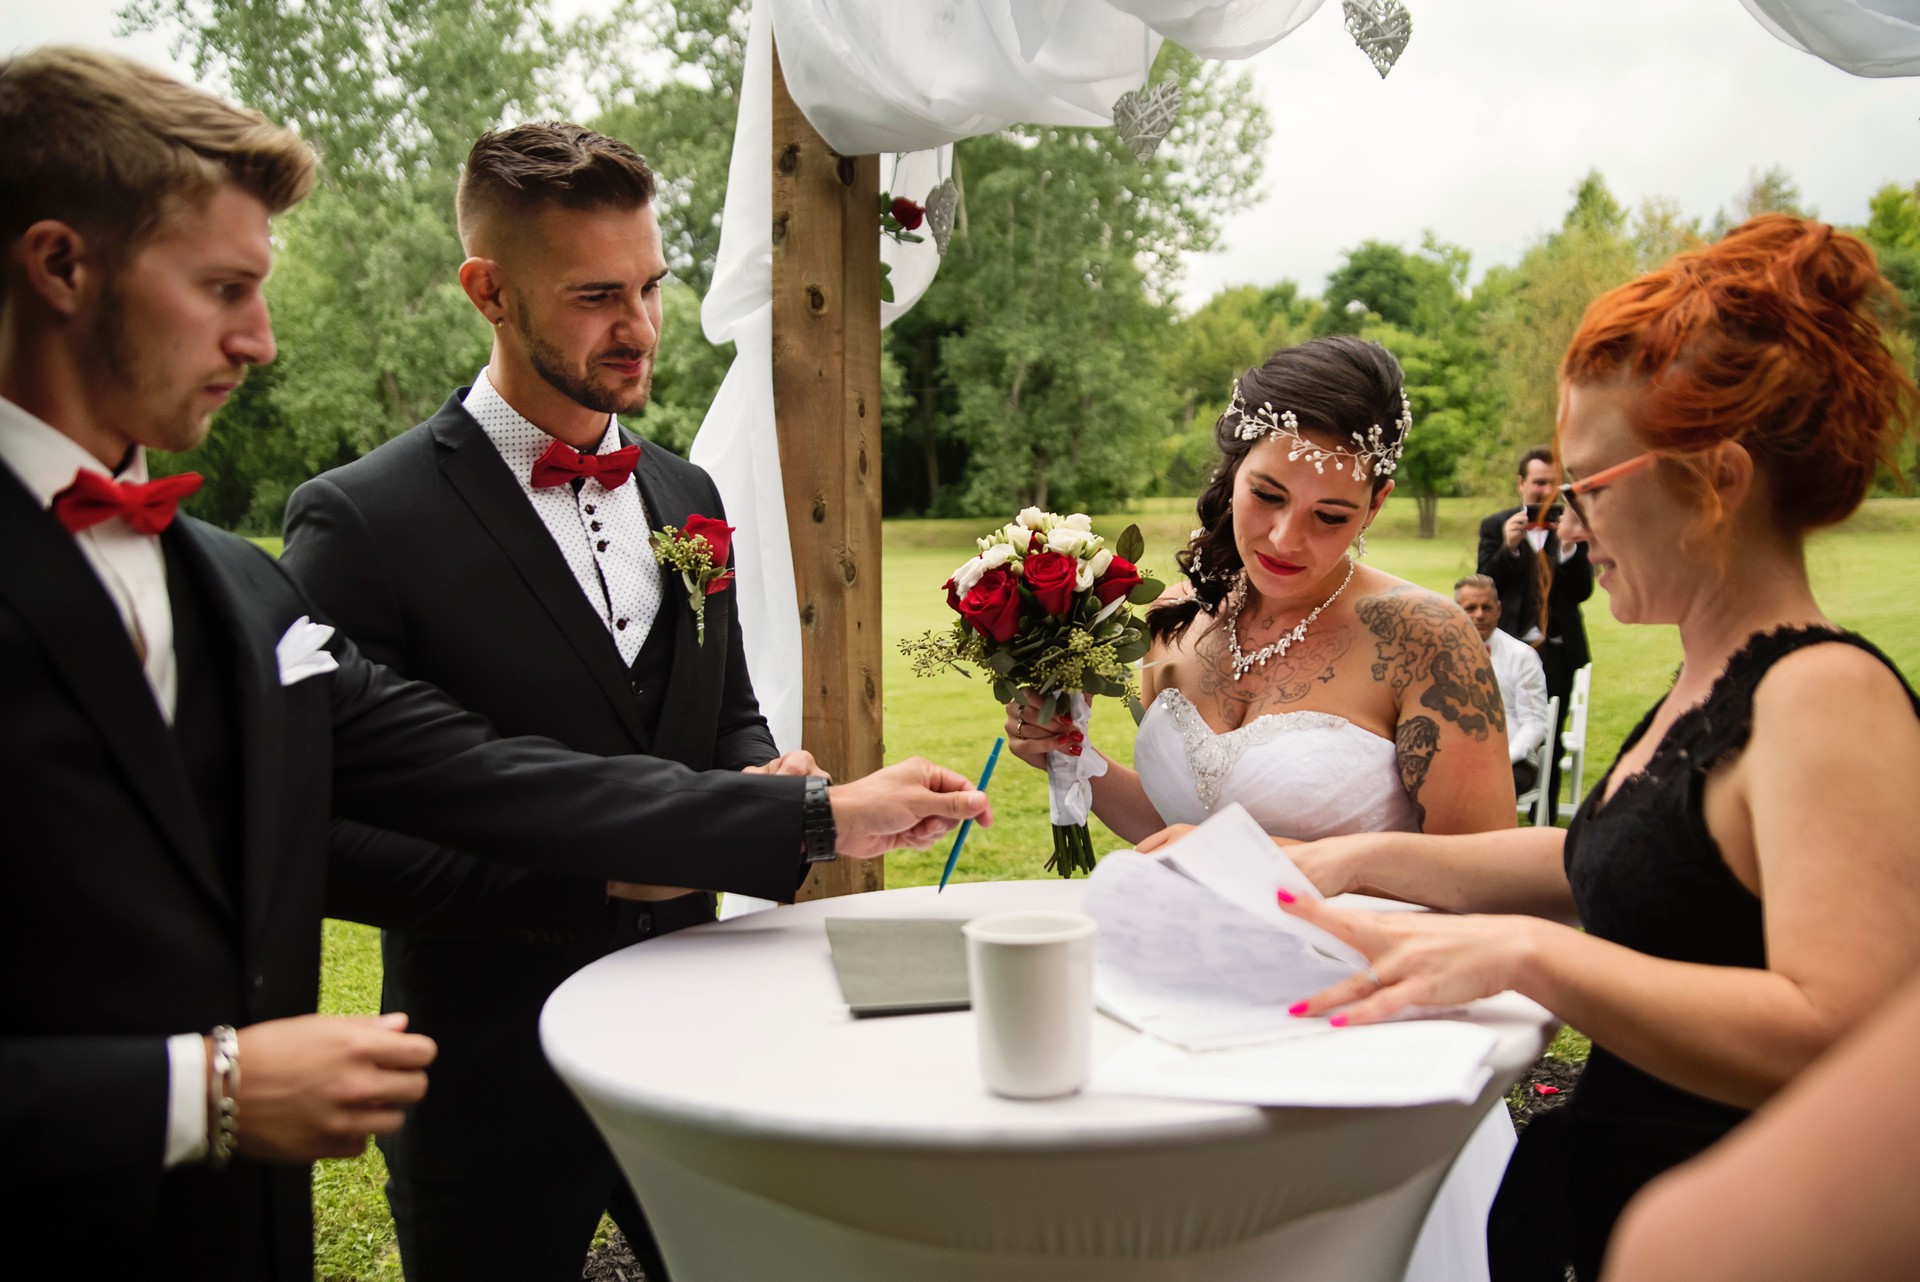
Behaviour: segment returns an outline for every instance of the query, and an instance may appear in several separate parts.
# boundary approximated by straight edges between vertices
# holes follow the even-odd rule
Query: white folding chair
[[[1549,696],[1547,712],[1547,724],[1549,731],[1531,757],[1536,771],[1536,781],[1533,787],[1518,796],[1516,800],[1517,815],[1526,816],[1530,813],[1535,826],[1548,826],[1551,822],[1553,797],[1548,793],[1549,771],[1554,747],[1550,730],[1558,714],[1559,704],[1558,696]]]
[[[1561,738],[1562,756],[1560,762],[1561,775],[1568,783],[1568,800],[1558,806],[1559,817],[1570,818],[1579,810],[1583,797],[1584,753],[1591,690],[1592,666],[1590,661],[1575,672],[1571,686],[1567,722]]]

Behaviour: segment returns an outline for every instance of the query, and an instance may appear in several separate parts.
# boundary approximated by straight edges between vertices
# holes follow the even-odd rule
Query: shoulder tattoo
[[[1409,585],[1356,602],[1356,612],[1376,638],[1376,659],[1372,667],[1373,678],[1389,683],[1397,700],[1416,683],[1426,683],[1419,705],[1433,711],[1476,740],[1486,740],[1493,729],[1505,732],[1505,715],[1485,646],[1445,602],[1433,594]]]

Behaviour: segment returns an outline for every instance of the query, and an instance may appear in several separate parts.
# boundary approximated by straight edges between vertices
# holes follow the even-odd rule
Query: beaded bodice
[[[1412,831],[1417,825],[1414,809],[1399,781],[1393,743],[1337,715],[1313,710],[1267,714],[1225,733],[1212,729],[1184,693],[1171,689],[1159,693],[1142,721],[1135,747],[1135,765],[1150,800],[1167,823],[1198,823],[1223,804],[1239,802],[1270,834],[1308,839],[1364,831]]]

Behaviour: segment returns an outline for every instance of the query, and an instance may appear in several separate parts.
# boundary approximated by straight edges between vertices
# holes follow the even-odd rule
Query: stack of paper
[[[1097,1067],[1094,1089],[1277,1105],[1380,1106],[1474,1098],[1490,1075],[1484,1062],[1498,1040],[1490,1030],[1453,1019],[1403,1020],[1365,1028],[1331,1029],[1324,1019],[1291,1017],[1287,1007],[1365,967],[1365,957],[1329,934],[1280,910],[1276,890],[1318,899],[1320,893],[1238,805],[1228,807],[1155,858],[1122,851],[1104,857],[1089,879],[1083,910],[1099,922],[1095,958],[1095,997],[1106,1012],[1150,1035]]]

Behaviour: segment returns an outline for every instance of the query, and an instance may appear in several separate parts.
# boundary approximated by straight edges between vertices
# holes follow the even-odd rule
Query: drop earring
[[[1352,546],[1355,560],[1364,558],[1367,551],[1366,526],[1357,534]]]

